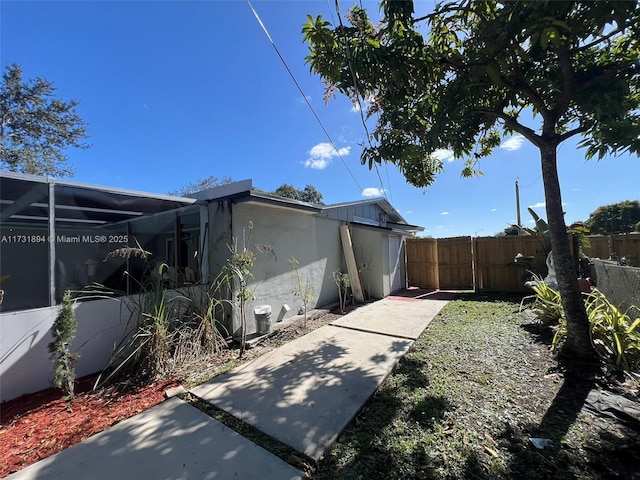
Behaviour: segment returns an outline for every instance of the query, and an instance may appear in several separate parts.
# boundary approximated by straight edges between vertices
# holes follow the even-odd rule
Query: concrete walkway
[[[434,317],[452,296],[440,294],[430,295],[411,290],[362,307],[335,321],[191,390],[194,395],[236,416],[313,459],[318,459],[325,453]],[[174,398],[114,426],[70,448],[7,477],[12,480],[84,478],[88,479],[256,479],[302,479],[302,473],[185,402]]]
[[[335,321],[210,381],[192,389],[191,393],[246,422],[313,459],[317,460],[328,450],[340,434],[393,369],[433,318],[452,296],[441,295],[437,297],[414,298],[410,296],[392,297],[364,306]]]

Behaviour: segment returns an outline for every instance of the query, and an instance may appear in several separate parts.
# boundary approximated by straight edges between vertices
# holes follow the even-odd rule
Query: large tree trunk
[[[590,339],[589,328],[590,328],[584,303],[579,286],[563,212],[561,193],[557,169],[557,158],[556,145],[550,142],[550,144],[540,146],[543,183],[544,181],[546,209],[554,264],[558,282],[558,288],[562,298],[562,303],[567,323],[567,338],[562,350],[561,355],[568,365],[575,366],[594,363],[596,358]]]

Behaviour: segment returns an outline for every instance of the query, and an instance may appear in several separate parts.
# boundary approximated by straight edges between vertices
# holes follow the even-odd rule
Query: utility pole
[[[520,205],[519,190],[519,185],[518,178],[517,176],[515,182],[516,204],[517,220],[517,224],[519,228],[520,229],[521,225]],[[518,235],[520,234],[520,230],[518,230]]]

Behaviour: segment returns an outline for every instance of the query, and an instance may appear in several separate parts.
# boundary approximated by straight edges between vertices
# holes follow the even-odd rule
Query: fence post
[[[477,280],[477,261],[476,257],[477,247],[477,237],[472,237],[471,245],[472,255],[472,275],[473,287],[474,293],[478,293]]]
[[[609,259],[615,259],[616,255],[615,246],[615,242],[614,235],[609,233],[608,237],[608,241]]]

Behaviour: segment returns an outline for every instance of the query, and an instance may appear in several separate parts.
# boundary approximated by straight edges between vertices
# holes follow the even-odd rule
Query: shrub
[[[596,289],[587,296],[586,306],[591,326],[591,340],[597,352],[606,360],[625,371],[638,371],[640,367],[640,332],[638,328],[640,324],[640,317],[632,322],[628,314],[621,311],[607,299],[603,293]]]
[[[585,304],[590,326],[590,334],[593,347],[600,357],[617,368],[628,373],[640,372],[640,318],[633,320],[629,317],[628,312],[623,312],[610,302],[602,292],[595,289],[590,293],[585,295]],[[531,309],[541,320],[555,323],[552,327],[555,332],[552,344],[553,349],[565,338],[567,332],[566,321],[563,315],[560,292],[540,282],[532,288],[536,293],[536,297]]]
[[[535,293],[535,300],[531,308],[532,312],[542,321],[549,322],[557,322],[564,317],[564,311],[561,302],[560,293],[555,289],[544,283],[542,277],[534,274],[533,279],[535,284],[531,287]]]
[[[74,398],[74,385],[76,376],[74,367],[79,355],[70,351],[70,345],[76,333],[77,323],[74,312],[70,292],[66,290],[58,314],[52,328],[53,341],[48,346],[55,369],[53,383],[57,388],[61,388],[68,398]]]

